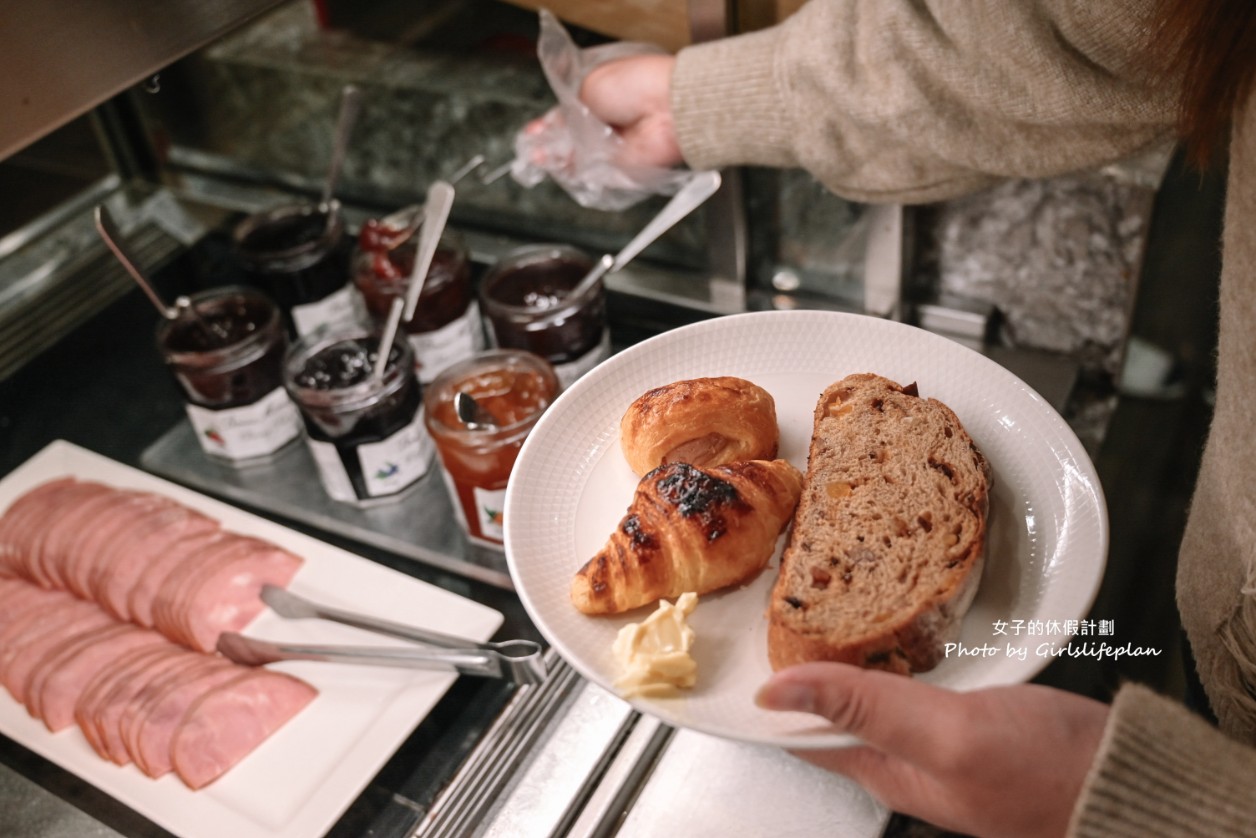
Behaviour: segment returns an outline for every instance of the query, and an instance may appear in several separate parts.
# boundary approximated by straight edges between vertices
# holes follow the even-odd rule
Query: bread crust
[[[745,379],[724,376],[680,380],[648,391],[631,403],[621,420],[621,448],[633,472],[641,476],[666,463],[682,462],[703,467],[711,467],[743,460],[773,460],[778,454],[779,432],[774,400],[766,390]]]
[[[873,373],[861,373],[839,380],[824,391],[817,402],[803,492],[769,605],[768,654],[774,670],[805,661],[837,661],[904,674],[931,670],[944,658],[944,645],[957,637],[963,616],[975,597],[982,570],[992,476],[986,460],[951,409],[940,401],[918,397],[914,384],[905,387]]]

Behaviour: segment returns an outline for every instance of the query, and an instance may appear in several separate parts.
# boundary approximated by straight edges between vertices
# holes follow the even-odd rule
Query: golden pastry
[[[706,467],[750,459],[771,460],[778,455],[779,431],[773,398],[766,390],[744,379],[725,376],[682,380],[648,391],[631,404],[621,420],[621,448],[635,474],[642,475],[665,463],[680,462]]]

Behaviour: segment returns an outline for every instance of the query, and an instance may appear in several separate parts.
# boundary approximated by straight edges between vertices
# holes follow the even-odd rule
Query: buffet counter
[[[550,650],[545,683],[523,687],[463,675],[360,791],[326,835],[654,835],[666,824],[683,834],[761,834],[770,826],[785,833],[807,831],[818,824],[843,824],[842,835],[880,835],[890,816],[858,788],[774,748],[744,745],[667,727],[579,676]],[[138,289],[130,289],[0,384],[0,480],[58,440],[192,489],[498,611],[504,619],[494,638],[543,640],[514,594],[500,554],[467,544],[453,528],[440,484],[423,501],[436,509],[408,522],[338,517],[310,475],[249,475],[198,457],[178,390],[165,369],[154,342],[155,311]],[[27,836],[98,835],[159,836],[173,833],[69,771],[9,738],[0,738],[0,831]],[[174,295],[214,257],[212,239],[174,257],[154,277],[160,289]],[[102,257],[74,282],[101,282],[118,267]],[[786,809],[774,804],[787,794],[794,802]]]

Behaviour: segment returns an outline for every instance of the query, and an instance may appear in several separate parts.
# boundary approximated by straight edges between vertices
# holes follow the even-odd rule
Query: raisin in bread
[[[944,656],[944,644],[957,636],[962,617],[972,602],[981,575],[991,479],[988,463],[951,409],[935,399],[920,398],[914,384],[905,387],[877,375],[866,373],[848,376],[825,390],[817,404],[803,492],[770,601],[768,638],[769,658],[774,670],[805,661],[838,661],[905,674],[933,669]]]

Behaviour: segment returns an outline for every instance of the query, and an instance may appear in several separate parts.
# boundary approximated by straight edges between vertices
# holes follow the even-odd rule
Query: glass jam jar
[[[284,368],[284,382],[304,421],[307,443],[327,494],[335,500],[366,505],[394,499],[427,472],[432,460],[433,445],[424,425],[420,385],[415,376],[411,349],[405,341],[393,341],[382,377],[372,375],[380,338],[366,329],[321,330],[291,346]]]
[[[499,347],[523,349],[541,356],[552,364],[563,386],[567,386],[610,355],[610,338],[606,323],[606,303],[604,283],[600,280],[577,298],[570,293],[595,264],[586,254],[574,248],[562,245],[536,245],[517,249],[506,254],[491,268],[481,284],[480,295],[494,344]]]
[[[233,250],[250,283],[261,289],[277,302],[286,317],[290,333],[297,337],[308,335],[324,325],[334,328],[352,326],[358,317],[348,275],[348,244],[345,240],[343,214],[322,205],[305,203],[277,207],[248,216],[234,228],[232,239]]]
[[[424,392],[426,424],[439,454],[443,474],[457,517],[472,541],[500,548],[504,539],[502,515],[506,486],[518,454],[528,433],[561,390],[553,366],[538,356],[521,350],[497,350],[484,352],[446,368]],[[467,393],[493,418],[493,425],[470,427],[459,418],[453,402],[458,391]]]
[[[232,286],[197,293],[190,300],[191,311],[173,320],[163,320],[157,327],[156,342],[163,359],[185,394],[187,414],[203,450],[211,456],[236,463],[272,455],[300,435],[300,416],[283,388],[283,361],[288,345],[278,306],[256,289]]]
[[[442,233],[413,317],[400,327],[411,343],[421,384],[429,383],[446,367],[483,349],[485,342],[479,307],[472,289],[470,258],[465,242],[456,231],[446,228]],[[362,226],[352,267],[353,281],[372,320],[379,326],[386,321],[393,299],[406,293],[416,257],[417,236],[373,218]]]

